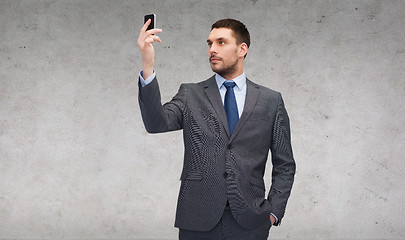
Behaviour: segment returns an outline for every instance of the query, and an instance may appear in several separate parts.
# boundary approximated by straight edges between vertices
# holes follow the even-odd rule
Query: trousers
[[[246,229],[239,226],[233,216],[229,206],[226,206],[222,217],[217,225],[211,230],[207,232],[192,231],[181,229],[179,229],[179,240],[267,240],[269,234],[270,226],[271,228],[270,213],[268,222],[261,225],[254,229]]]

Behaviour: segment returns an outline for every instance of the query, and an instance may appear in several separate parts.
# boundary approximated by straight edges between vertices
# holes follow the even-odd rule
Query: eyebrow
[[[221,37],[214,40],[215,41],[225,41],[228,39]],[[209,39],[207,39],[207,43],[211,43],[212,41]]]

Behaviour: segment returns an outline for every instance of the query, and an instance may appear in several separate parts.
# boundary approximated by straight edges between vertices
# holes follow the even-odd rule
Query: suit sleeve
[[[280,93],[276,116],[273,128],[273,136],[271,148],[273,169],[272,172],[272,183],[268,197],[269,200],[272,204],[272,211],[278,218],[276,225],[280,224],[285,212],[288,198],[289,198],[294,178],[296,167],[293,155],[291,143],[289,118],[281,95]]]
[[[179,130],[183,128],[183,112],[185,104],[186,86],[182,84],[178,92],[173,99],[169,102],[162,105],[161,100],[161,96],[158,83],[156,77],[147,85],[143,87],[139,84],[139,94],[138,99],[141,111],[142,119],[144,123],[146,129],[148,133],[158,133]]]

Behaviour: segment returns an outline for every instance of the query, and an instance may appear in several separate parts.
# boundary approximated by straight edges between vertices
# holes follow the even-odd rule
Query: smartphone
[[[144,16],[144,23],[146,23],[150,18],[151,20],[151,22],[147,29],[147,30],[154,29],[156,25],[156,15],[154,14],[148,14]]]

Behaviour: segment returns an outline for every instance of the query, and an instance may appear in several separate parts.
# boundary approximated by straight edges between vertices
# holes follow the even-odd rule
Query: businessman
[[[215,75],[202,82],[182,84],[178,92],[171,101],[162,105],[160,92],[156,75],[153,68],[155,53],[153,43],[162,41],[157,35],[162,29],[146,30],[150,22],[146,22],[140,31],[138,42],[143,64],[139,79],[139,103],[145,128],[150,133],[158,133],[183,129],[184,150],[183,168],[181,175],[181,183],[176,212],[175,227],[179,228],[179,240],[220,239],[245,240],[267,240],[270,227],[281,223],[294,180],[295,166],[291,145],[289,119],[280,93],[254,83],[246,78],[243,68],[244,61],[250,44],[250,35],[244,24],[234,19],[222,19],[213,24],[207,40],[209,61]],[[272,172],[272,182],[267,198],[263,178],[269,152],[271,152]]]

